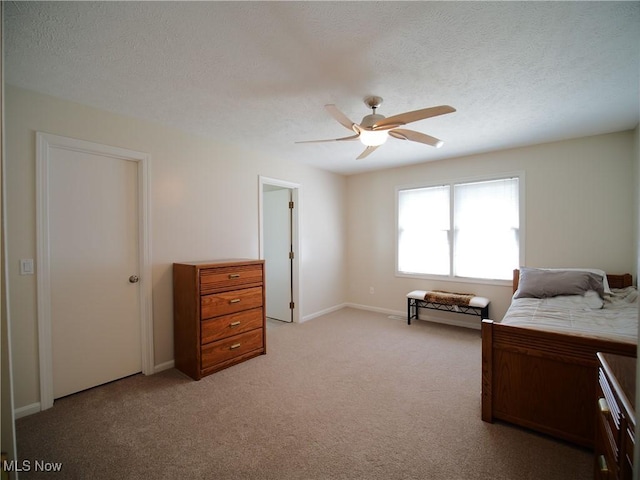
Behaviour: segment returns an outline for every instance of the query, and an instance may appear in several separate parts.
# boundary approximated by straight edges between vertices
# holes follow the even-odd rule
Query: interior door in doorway
[[[142,368],[141,338],[139,309],[140,291],[137,279],[139,265],[138,232],[138,176],[136,162],[100,154],[60,149],[51,149],[49,169],[49,229],[53,394],[57,398],[140,372]]]
[[[290,205],[292,193],[290,189],[281,187],[270,187],[264,189],[263,197],[263,226],[264,252],[266,279],[266,317],[282,321],[292,322],[292,311],[290,305],[292,298],[292,260],[289,255],[292,250],[292,222]]]

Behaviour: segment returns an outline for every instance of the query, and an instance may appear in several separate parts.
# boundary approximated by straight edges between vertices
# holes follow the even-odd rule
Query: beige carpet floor
[[[480,420],[481,366],[481,343],[479,331],[418,321],[408,326],[404,320],[353,309],[344,309],[302,324],[269,324],[267,336],[268,353],[195,382],[174,369],[149,376],[137,375],[55,401],[53,409],[17,420],[18,453],[21,460],[29,460],[33,470],[19,474],[21,479],[274,479],[361,479],[365,480],[422,479],[512,479],[579,480],[592,478],[591,452],[504,423],[488,424]],[[62,470],[59,474],[34,472],[35,461],[62,462]]]

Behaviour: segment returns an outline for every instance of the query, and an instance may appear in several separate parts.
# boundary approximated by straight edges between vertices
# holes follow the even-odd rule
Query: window
[[[399,274],[438,275],[469,278],[511,280],[513,269],[518,267],[520,258],[519,237],[520,214],[519,199],[519,176],[492,180],[398,189],[398,223],[397,268]]]

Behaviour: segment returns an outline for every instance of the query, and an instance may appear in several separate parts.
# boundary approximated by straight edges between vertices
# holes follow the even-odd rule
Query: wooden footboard
[[[595,438],[597,366],[596,353],[600,351],[635,356],[637,351],[635,345],[505,325],[488,320],[482,321],[482,420],[489,422],[502,420],[584,446],[592,448]]]

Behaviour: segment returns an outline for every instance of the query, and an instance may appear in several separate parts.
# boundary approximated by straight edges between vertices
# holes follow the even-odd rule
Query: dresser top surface
[[[232,258],[228,259],[218,259],[198,261],[179,262],[173,263],[179,265],[184,265],[200,267],[207,266],[220,266],[236,264],[260,264],[264,263],[264,260],[257,259],[243,258]]]

